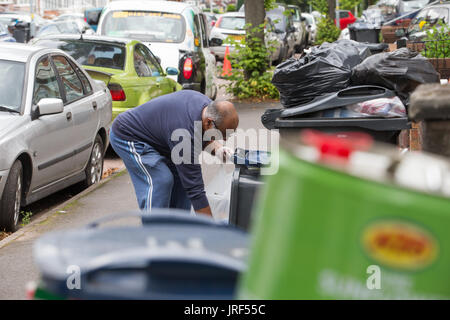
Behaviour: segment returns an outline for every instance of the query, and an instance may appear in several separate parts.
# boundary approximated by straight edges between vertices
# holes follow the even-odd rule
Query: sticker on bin
[[[438,244],[434,237],[425,229],[410,222],[398,221],[379,221],[368,226],[364,231],[362,237],[363,247],[368,255],[377,262],[391,268],[403,270],[416,271],[424,268],[435,262],[438,252]]]
[[[270,165],[270,152],[257,150],[248,150],[237,148],[233,156],[233,163],[237,165],[244,165],[248,167],[262,167]]]

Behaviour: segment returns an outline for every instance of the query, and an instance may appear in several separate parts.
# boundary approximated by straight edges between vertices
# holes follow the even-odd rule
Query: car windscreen
[[[244,30],[245,22],[245,18],[243,17],[222,17],[220,23],[216,26],[222,29],[237,30]]]
[[[431,0],[410,0],[408,1],[402,1],[403,11],[404,12],[410,12],[415,10],[420,9],[424,7],[431,2],[429,1]]]
[[[299,22],[301,21],[301,17],[300,12],[298,8],[293,8],[292,7],[288,8],[292,13],[294,23],[295,22]]]
[[[446,7],[431,7],[420,11],[418,15],[412,20],[410,25],[408,31],[410,35],[425,30],[431,26],[441,21],[446,24],[450,23],[449,22],[449,9]],[[426,24],[421,24],[423,20]]]
[[[37,34],[37,37],[42,37],[50,35],[59,34],[78,34],[81,32],[80,31],[77,24],[73,21],[63,21],[65,22],[61,22],[50,24],[41,28]]]
[[[86,66],[91,66],[108,68],[124,70],[126,53],[125,45],[97,41],[77,40],[53,40],[47,39],[49,40],[41,40],[36,42],[36,45],[61,49],[71,56],[80,64]]]
[[[112,11],[106,15],[103,22],[101,31],[102,35],[135,38],[142,41],[153,42],[159,42],[178,43],[183,41],[185,36],[185,27],[184,18],[178,14],[160,12],[142,11]]]
[[[272,10],[267,13],[267,16],[274,22],[275,26],[276,29],[285,32],[286,30],[286,18],[284,14],[284,10],[282,9],[277,8]]]
[[[6,60],[0,60],[0,80],[1,85],[0,88],[0,107],[4,107],[10,109],[20,112],[21,109],[23,92],[25,72],[25,63]],[[0,112],[3,112],[4,108],[0,108]]]
[[[0,22],[0,34],[6,34],[8,33],[7,26],[4,24]]]

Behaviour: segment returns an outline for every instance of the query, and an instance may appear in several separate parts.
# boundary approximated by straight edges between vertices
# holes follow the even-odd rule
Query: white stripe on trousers
[[[145,207],[146,210],[149,211],[151,210],[152,196],[153,186],[152,179],[149,173],[142,162],[141,156],[137,153],[136,148],[135,150],[134,142],[128,142],[130,148],[130,152],[133,154],[136,161],[146,176],[149,187]]]

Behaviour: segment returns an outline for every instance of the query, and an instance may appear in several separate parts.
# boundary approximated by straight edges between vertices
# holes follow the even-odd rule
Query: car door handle
[[[69,113],[66,113],[66,118],[69,122],[70,121],[72,117],[72,113],[71,112],[67,112]]]
[[[97,102],[95,101],[93,101],[92,104],[94,110],[98,109],[97,108]]]

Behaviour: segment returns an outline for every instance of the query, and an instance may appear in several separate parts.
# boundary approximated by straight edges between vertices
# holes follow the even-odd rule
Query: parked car
[[[37,33],[35,38],[40,38],[51,35],[70,34],[78,34],[78,35],[82,34],[91,35],[95,33],[93,29],[83,20],[64,20],[66,21],[55,22],[42,27]]]
[[[12,37],[14,37],[17,42],[27,42],[34,37],[39,30],[44,26],[50,22],[50,21],[43,18],[36,14],[31,15],[30,13],[20,12],[5,12],[0,14],[0,23],[4,23],[9,27]],[[23,28],[19,28],[20,25]]]
[[[7,25],[0,23],[0,42],[16,42],[16,41],[11,35],[8,30]]]
[[[97,28],[100,17],[103,10],[102,6],[98,8],[96,8],[86,9],[84,12],[84,16],[85,20],[91,27],[94,31],[97,31]]]
[[[150,50],[141,41],[119,38],[112,38],[101,36],[86,36],[81,39],[77,36],[71,35],[69,36],[50,36],[36,42],[37,45],[61,49],[74,58],[90,75],[94,79],[103,81],[109,89],[113,100],[113,119],[120,113],[126,110],[140,105],[158,96],[180,90],[181,86],[167,75],[178,75],[178,70],[173,67],[169,67],[164,71]]]
[[[275,26],[275,32],[278,36],[279,41],[282,43],[281,52],[280,56],[284,58],[280,60],[281,61],[290,57],[295,53],[296,39],[296,30],[293,19],[292,15],[286,15],[287,7],[283,5],[279,5],[266,13],[266,16],[271,19]]]
[[[208,24],[210,27],[210,28],[214,27],[216,22],[217,22],[218,19],[216,15],[212,13],[204,12],[205,15],[207,19],[208,23]]]
[[[403,1],[399,1],[399,14],[402,15],[416,10],[421,9],[430,4],[434,1],[432,0],[401,0]]]
[[[434,4],[423,8],[411,22],[408,28],[403,30],[397,30],[399,33],[399,35],[405,35],[411,40],[415,41],[419,41],[423,39],[426,35],[426,31],[440,21],[450,26],[450,3],[443,3],[441,4]]]
[[[267,12],[266,13],[266,17],[272,21],[275,27],[274,31],[277,35],[278,40],[281,44],[281,48],[280,59],[278,62],[280,62],[290,57],[295,53],[296,39],[296,34],[295,36],[296,29],[294,25],[293,16],[287,12],[288,9],[286,5],[280,4],[276,4],[275,8]],[[242,5],[238,12],[245,12],[245,5]]]
[[[102,176],[103,160],[104,153],[109,142],[109,126],[111,122],[112,109],[111,96],[103,82],[94,81],[69,55],[60,50],[15,43],[1,43],[0,51],[0,110],[0,230],[15,231],[19,221],[20,208],[66,187],[79,182],[86,186],[99,182]]]
[[[144,42],[161,61],[162,68],[166,68],[176,65],[181,72],[172,78],[180,83],[184,89],[192,89],[203,93],[212,98],[217,95],[217,88],[214,81],[215,68],[215,56],[210,52],[209,43],[209,28],[206,16],[199,8],[183,2],[161,1],[131,1],[113,1],[107,4],[100,18],[98,29],[100,35],[117,37],[134,38]]]
[[[301,10],[298,6],[294,5],[288,5],[287,8],[292,11],[292,17],[294,26],[296,30],[294,33],[296,37],[295,52],[299,53],[303,51],[303,49],[306,49],[309,43],[308,40],[308,31],[305,23],[307,19],[303,17],[302,14]]]
[[[306,13],[302,13],[302,18],[303,16],[306,20],[307,28],[307,34],[308,44],[312,44],[311,45],[315,43],[317,34],[317,26],[316,19],[312,14]]]
[[[224,14],[220,17],[211,32],[211,51],[215,56],[217,60],[223,60],[225,55],[226,47],[229,46],[231,52],[235,48],[223,42],[229,37],[235,40],[239,41],[245,37],[245,14],[242,12],[233,12]],[[273,23],[272,24],[269,19],[269,27],[265,31],[265,38],[266,44],[273,43],[276,45],[275,50],[271,55],[271,61],[280,61],[281,44],[278,40]]]
[[[338,10],[339,15],[339,19],[340,29],[342,30],[346,28],[347,28],[347,26],[355,22],[356,20],[356,16],[355,18],[351,11],[345,10]],[[335,20],[335,25],[336,23],[336,18]]]

